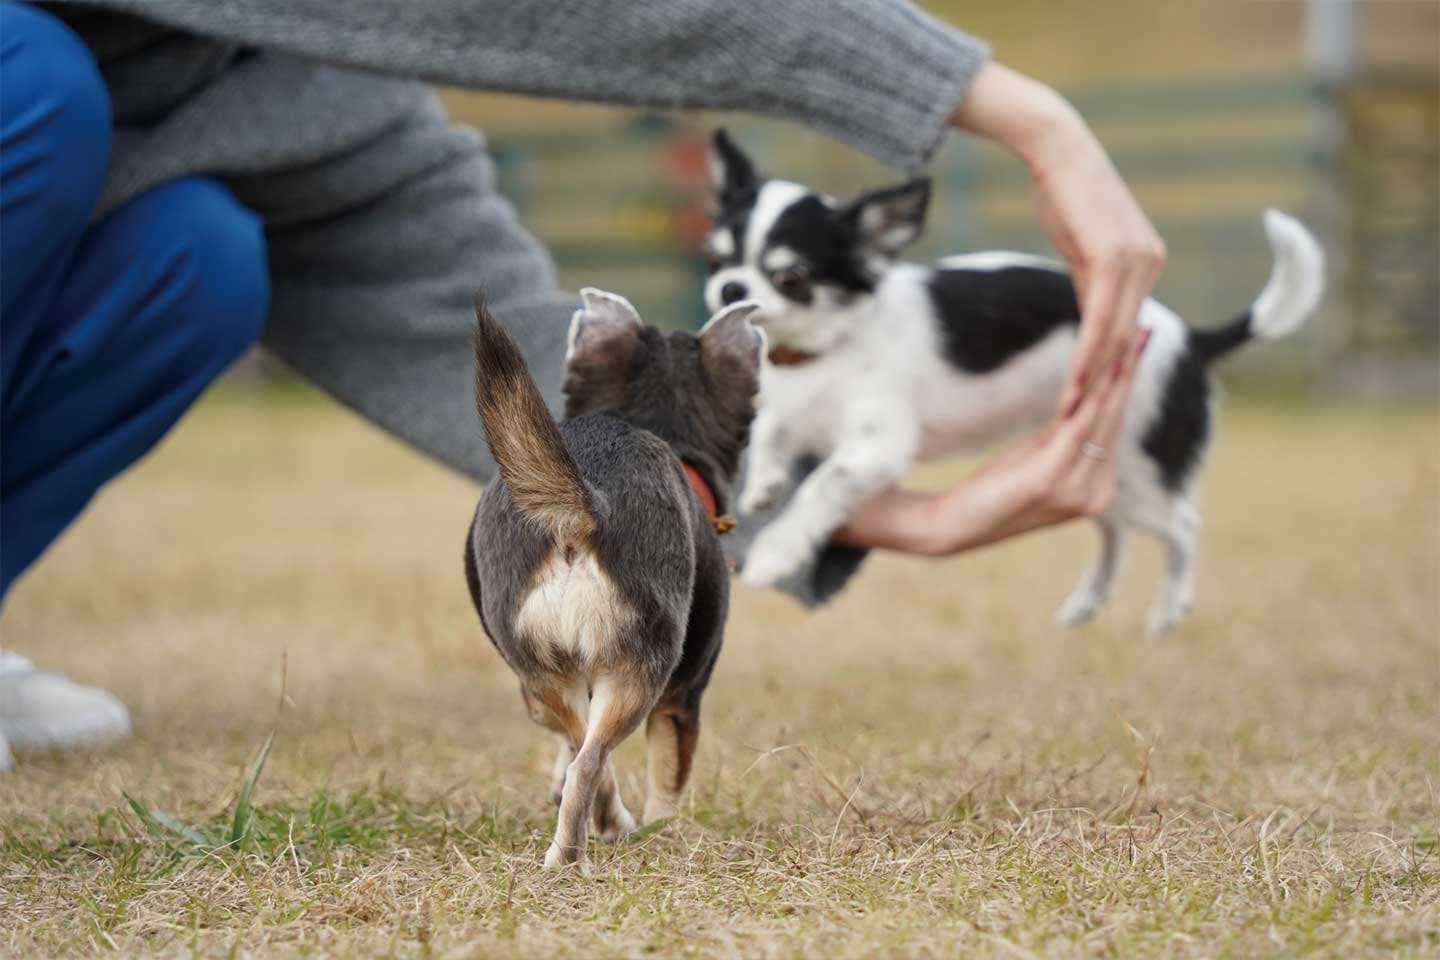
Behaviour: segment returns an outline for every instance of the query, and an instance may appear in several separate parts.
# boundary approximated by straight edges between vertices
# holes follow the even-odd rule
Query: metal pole
[[[1331,295],[1323,312],[1326,323],[1310,324],[1311,335],[1305,338],[1310,368],[1327,380],[1333,377],[1337,360],[1357,336],[1350,284],[1356,251],[1349,249],[1353,222],[1345,160],[1349,130],[1343,102],[1344,90],[1352,83],[1360,65],[1358,43],[1360,4],[1352,0],[1307,0],[1303,27],[1307,65],[1312,85],[1311,133],[1316,173],[1309,213],[1326,249]]]
[[[1359,64],[1357,41],[1359,30],[1360,5],[1352,0],[1308,0],[1306,10],[1305,36],[1307,59],[1312,70],[1318,78],[1327,83],[1341,83],[1350,79]]]

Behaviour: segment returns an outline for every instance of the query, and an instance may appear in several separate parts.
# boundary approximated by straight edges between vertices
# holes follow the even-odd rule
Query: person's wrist
[[[1084,121],[1072,105],[1053,89],[1037,84],[1041,89],[1033,93],[1015,127],[1014,131],[1005,145],[1033,170],[1047,169],[1078,148],[1083,148],[1093,137]]]
[[[1034,119],[1027,124],[1023,137],[1018,137],[1012,149],[1029,169],[1031,177],[1037,184],[1053,180],[1061,170],[1094,170],[1109,163],[1104,148],[1079,113],[1066,101],[1057,94],[1057,105],[1036,109],[1043,112],[1044,119]]]
[[[914,535],[918,544],[916,552],[933,557],[947,556],[972,548],[983,532],[977,524],[987,513],[975,496],[976,484],[973,476],[947,490],[929,497],[923,515],[918,517]]]

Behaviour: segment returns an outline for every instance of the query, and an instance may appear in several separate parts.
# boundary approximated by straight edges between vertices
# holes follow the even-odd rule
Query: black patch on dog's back
[[[1015,266],[992,270],[937,268],[927,285],[939,319],[945,358],[954,366],[968,373],[987,373],[1000,367],[1014,356],[1035,345],[1059,327],[1078,324],[1080,311],[1069,275],[1057,270],[1032,266]]]
[[[1142,439],[1142,449],[1157,464],[1163,486],[1173,493],[1181,492],[1198,463],[1209,438],[1210,429],[1209,382],[1204,358],[1187,343],[1186,347],[1177,357],[1164,391],[1158,415]]]
[[[850,293],[871,292],[875,285],[856,258],[857,237],[854,228],[840,219],[835,210],[825,204],[818,195],[809,194],[791,204],[777,217],[766,238],[766,248],[787,247],[794,251],[808,269],[813,282],[837,286]],[[759,261],[763,268],[763,251]]]

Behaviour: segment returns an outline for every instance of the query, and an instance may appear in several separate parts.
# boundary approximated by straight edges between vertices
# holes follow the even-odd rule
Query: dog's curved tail
[[[1229,323],[1212,329],[1191,330],[1192,349],[1207,362],[1223,357],[1252,339],[1275,340],[1295,332],[1308,318],[1319,304],[1324,289],[1324,255],[1313,235],[1296,219],[1277,210],[1271,209],[1264,214],[1264,225],[1274,257],[1274,265],[1268,281],[1258,297],[1247,311]]]
[[[491,316],[482,296],[476,295],[477,332],[475,338],[475,387],[477,410],[501,477],[520,512],[548,530],[559,544],[579,547],[591,544],[598,528],[592,495],[549,412],[513,337]]]

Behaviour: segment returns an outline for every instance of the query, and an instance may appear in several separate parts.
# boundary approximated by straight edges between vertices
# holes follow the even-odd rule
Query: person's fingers
[[[1103,264],[1096,268],[1089,278],[1081,305],[1081,313],[1076,350],[1072,358],[1070,375],[1062,392],[1059,410],[1062,416],[1071,416],[1080,403],[1080,396],[1095,384],[1098,367],[1111,339],[1124,278],[1119,269]]]
[[[1069,468],[1080,455],[1084,443],[1094,432],[1112,385],[1102,381],[1080,394],[1070,415],[1056,421],[1056,425],[1047,448],[1056,458],[1055,465],[1060,468]]]
[[[1122,360],[1134,344],[1134,337],[1138,331],[1138,315],[1141,303],[1149,293],[1153,278],[1141,266],[1127,259],[1111,269],[1111,275],[1115,278],[1112,296],[1107,305],[1109,313],[1104,316],[1104,339],[1096,344],[1092,361],[1092,375],[1099,377],[1111,370],[1114,363]]]
[[[1113,483],[1113,477],[1106,477],[1107,473],[1113,473],[1130,394],[1131,387],[1141,357],[1152,331],[1144,330],[1128,344],[1125,353],[1115,360],[1105,376],[1105,386],[1087,438],[1081,444],[1080,450],[1085,463],[1077,465],[1080,482],[1095,492],[1094,483]],[[1087,449],[1085,443],[1094,444]]]
[[[1150,293],[1157,273],[1143,264],[1136,264],[1127,270],[1124,281],[1117,295],[1115,311],[1111,331],[1110,351],[1100,358],[1100,363],[1107,364],[1123,359],[1135,345],[1135,338],[1139,333],[1138,319],[1141,306]]]
[[[1135,337],[1124,338],[1124,351],[1112,362],[1107,374],[1108,386],[1101,410],[1095,425],[1096,440],[1108,445],[1114,441],[1123,422],[1135,373],[1142,353],[1150,336],[1150,330],[1142,330]]]

